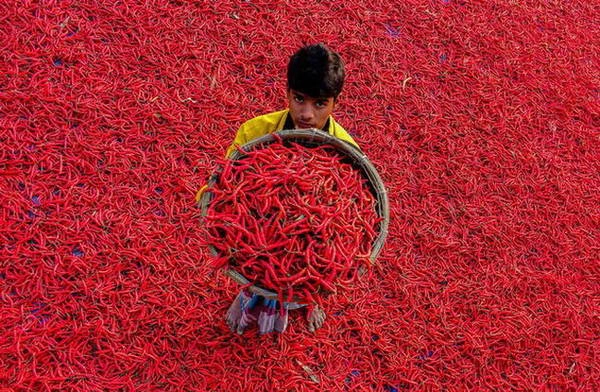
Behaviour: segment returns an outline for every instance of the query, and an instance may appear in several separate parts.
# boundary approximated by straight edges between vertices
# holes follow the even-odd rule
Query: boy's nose
[[[309,105],[306,105],[303,109],[300,114],[301,120],[306,121],[312,120],[314,117],[314,113],[312,109]]]

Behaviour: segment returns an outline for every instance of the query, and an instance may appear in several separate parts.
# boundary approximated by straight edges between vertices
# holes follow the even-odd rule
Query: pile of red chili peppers
[[[600,291],[599,240],[600,183],[598,1],[413,0],[281,1],[117,1],[108,0],[12,1],[0,2],[0,391],[368,391],[600,391],[598,299]],[[307,331],[304,310],[290,311],[286,333],[262,337],[254,329],[241,336],[231,333],[223,318],[241,286],[213,267],[194,194],[205,184],[244,120],[286,107],[286,65],[290,54],[304,43],[324,42],[342,54],[348,77],[333,114],[376,167],[388,191],[391,218],[386,244],[370,273],[322,300],[327,322],[314,334]]]
[[[288,147],[280,141],[247,153],[239,160],[227,160],[215,186],[210,189],[214,196],[206,215],[207,242],[217,250],[219,255],[214,264],[218,267],[228,264],[258,285],[279,293],[281,299],[291,300],[295,292],[308,302],[313,302],[313,294],[320,289],[333,292],[336,285],[346,286],[356,278],[360,266],[368,268],[371,247],[377,235],[378,218],[375,209],[375,199],[360,172],[342,158],[331,146],[307,147],[294,143]]]

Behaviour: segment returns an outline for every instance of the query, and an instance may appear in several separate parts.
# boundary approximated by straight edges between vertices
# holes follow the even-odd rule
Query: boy
[[[286,129],[297,129],[314,128],[322,130],[336,137],[346,141],[358,148],[357,144],[347,132],[335,121],[331,115],[344,84],[345,76],[343,63],[339,55],[328,48],[323,44],[304,46],[290,58],[287,74],[288,81],[287,88],[287,96],[289,109],[263,115],[247,121],[240,127],[232,144],[226,152],[226,158],[239,146],[266,134]]]
[[[285,129],[297,129],[314,128],[326,132],[359,148],[357,144],[347,132],[335,121],[331,115],[343,87],[345,77],[344,66],[340,56],[323,44],[303,46],[290,58],[287,71],[287,89],[288,109],[259,116],[244,123],[239,129],[231,146],[227,149],[226,157],[230,156],[237,146],[241,146],[260,136]],[[227,313],[226,320],[231,329],[241,334],[250,323],[256,321],[261,334],[274,331],[283,332],[287,325],[287,310],[306,306],[293,303],[285,303],[283,312],[276,308],[280,306],[276,301],[267,299],[244,290],[236,298]],[[323,325],[325,314],[318,306],[312,305],[307,315],[308,327],[311,332]],[[196,196],[197,202],[206,187],[203,187]]]

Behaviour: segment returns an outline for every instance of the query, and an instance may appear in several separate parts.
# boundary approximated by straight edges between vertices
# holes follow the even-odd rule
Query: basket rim
[[[241,146],[230,155],[229,159],[238,160],[244,157],[245,153],[280,140],[284,142],[295,142],[299,140],[323,145],[327,144],[333,146],[335,150],[351,160],[353,164],[367,180],[373,189],[372,190],[377,201],[376,206],[378,214],[382,220],[379,225],[379,234],[373,244],[370,259],[371,264],[374,264],[383,247],[388,231],[390,216],[388,195],[382,180],[373,164],[361,150],[348,142],[330,135],[320,130],[312,128],[313,129],[297,129],[283,130],[267,134],[253,140]],[[209,189],[215,184],[220,172],[219,167],[209,179],[208,188],[202,195],[198,204],[201,209],[201,215],[206,216],[210,202],[212,201],[213,195]],[[255,285],[251,285],[249,289],[252,293],[260,295],[270,299],[276,299],[278,294]],[[225,274],[241,285],[246,285],[251,282],[238,272],[232,269],[226,269]],[[209,245],[210,254],[217,255],[216,250]]]

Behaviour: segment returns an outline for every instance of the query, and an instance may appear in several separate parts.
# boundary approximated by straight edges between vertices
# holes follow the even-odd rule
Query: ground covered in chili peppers
[[[503,390],[598,390],[598,349],[599,239],[598,26],[594,2],[580,1],[430,1],[268,2],[254,0],[242,2],[145,2],[141,5],[106,2],[3,2],[0,6],[0,253],[0,387],[10,390],[187,390],[298,391]],[[231,334],[222,317],[239,287],[208,266],[208,255],[200,244],[199,213],[193,202],[194,193],[206,180],[241,122],[258,114],[283,108],[287,57],[304,42],[325,41],[343,54],[349,77],[335,119],[348,129],[378,168],[389,190],[392,214],[390,234],[376,274],[326,301],[326,325],[314,334],[307,332],[302,312],[292,312],[289,329],[282,335]]]
[[[296,143],[285,142],[280,138],[273,143],[242,153],[238,159],[223,159],[215,172],[215,181],[209,189],[211,200],[207,205],[202,227],[206,232],[205,243],[214,252],[214,268],[230,268],[240,273],[254,284],[277,293],[280,303],[298,298],[304,303],[322,303],[321,296],[314,293],[337,292],[338,285],[341,289],[355,282],[360,270],[364,273],[371,265],[371,251],[380,230],[380,221],[376,209],[376,199],[366,178],[339,152],[327,145],[309,147]]]

